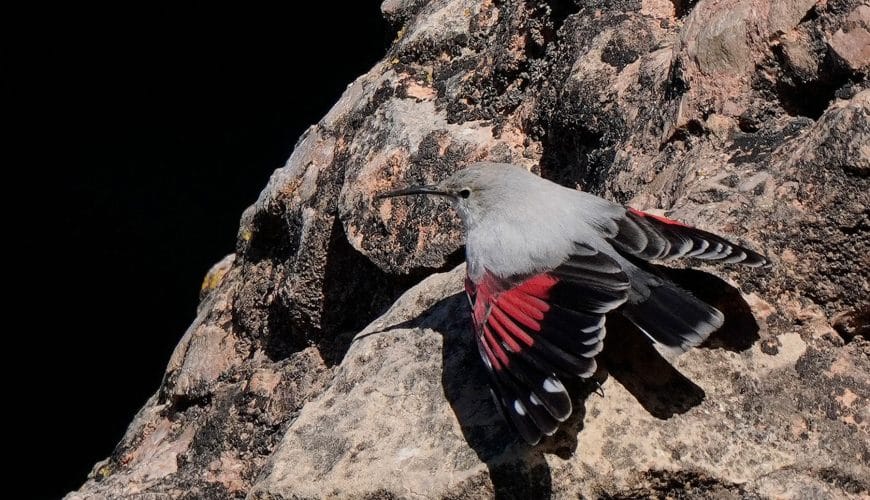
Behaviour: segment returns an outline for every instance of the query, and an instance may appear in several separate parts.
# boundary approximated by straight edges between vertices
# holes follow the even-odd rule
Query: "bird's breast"
[[[575,231],[562,230],[542,224],[523,224],[496,223],[488,225],[479,225],[467,232],[466,253],[469,277],[476,283],[486,270],[501,278],[533,274],[549,271],[557,267],[567,258],[574,246]]]

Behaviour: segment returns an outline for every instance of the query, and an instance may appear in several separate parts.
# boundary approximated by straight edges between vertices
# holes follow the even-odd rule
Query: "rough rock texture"
[[[164,497],[214,498],[393,497],[644,497],[862,497],[870,490],[870,343],[867,339],[870,284],[870,106],[867,4],[854,0],[673,0],[576,1],[388,0],[381,6],[397,37],[383,61],[352,83],[335,107],[299,140],[286,166],[277,170],[255,204],[242,215],[236,253],[215,266],[205,280],[197,318],[178,344],[160,389],[137,415],[112,456],[97,464],[84,486],[67,498]],[[585,385],[575,387],[577,411],[567,427],[534,450],[515,442],[495,413],[471,342],[460,278],[461,242],[457,220],[438,199],[372,201],[372,193],[402,184],[432,181],[478,158],[518,163],[559,182],[642,208],[659,208],[694,225],[733,235],[773,257],[776,266],[766,273],[713,267],[698,271],[671,270],[673,277],[727,312],[728,322],[706,345],[667,363],[628,326],[611,322],[600,373],[604,398]]]

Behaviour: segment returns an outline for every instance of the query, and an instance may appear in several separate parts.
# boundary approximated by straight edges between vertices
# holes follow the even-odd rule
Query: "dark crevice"
[[[819,18],[819,12],[815,5],[810,8],[800,20],[798,23],[798,25],[813,21]]]
[[[340,220],[336,219],[332,229],[323,284],[323,315],[320,322],[321,328],[314,330],[308,342],[317,346],[325,362],[330,366],[340,363],[354,338],[355,334],[384,312],[405,292],[432,274],[449,271],[464,261],[464,247],[460,247],[446,256],[443,265],[437,268],[426,267],[412,268],[400,275],[384,272],[349,243]],[[289,347],[297,350],[298,345]]]
[[[834,329],[846,343],[853,341],[856,336],[861,336],[866,339],[870,339],[870,303],[866,303],[850,311],[843,312],[835,316],[831,322]]]
[[[601,60],[606,63],[614,67],[619,73],[628,65],[634,62],[641,56],[640,52],[632,47],[621,44],[621,37],[615,35],[605,47],[601,55]]]
[[[552,28],[554,33],[558,31],[562,26],[567,18],[571,15],[579,12],[581,3],[568,0],[546,0],[550,10],[549,17],[552,24]]]
[[[669,68],[667,83],[665,87],[665,96],[667,100],[673,100],[683,95],[690,88],[684,77],[684,71],[683,64],[679,58],[676,58]]]
[[[760,125],[759,121],[749,114],[745,114],[738,117],[738,127],[742,133],[752,134],[758,132]]]
[[[673,133],[660,147],[660,149],[664,149],[669,144],[676,142],[688,142],[693,137],[702,137],[706,132],[706,131],[702,123],[697,119],[693,119],[688,121],[685,126],[676,129]]]
[[[166,411],[173,414],[178,414],[183,413],[189,409],[196,407],[201,408],[209,406],[212,400],[212,394],[194,395],[175,395],[171,397],[170,406]]]
[[[642,499],[651,498],[735,498],[754,499],[762,497],[747,490],[741,485],[720,480],[695,471],[648,470],[642,473],[643,482],[648,486],[612,493],[603,494],[601,499],[614,500]]]
[[[297,253],[300,243],[301,229],[296,222],[296,217],[288,217],[283,214],[271,213],[264,211],[257,211],[253,216],[249,228],[240,239],[237,251],[249,262],[256,263],[266,259],[277,261],[283,261]]]
[[[774,53],[781,67],[786,68],[784,74],[777,81],[774,87],[774,91],[781,106],[790,116],[803,116],[816,120],[821,116],[842,89],[860,81],[864,75],[853,74],[843,62],[830,52],[826,53],[819,66],[817,74],[810,78],[797,74],[789,69],[787,58],[781,45],[774,48]]]
[[[575,187],[579,184],[582,189],[595,193],[602,192],[604,180],[608,178],[616,151],[615,146],[624,131],[624,122],[621,116],[602,105],[601,96],[608,94],[607,90],[585,81],[567,81],[574,58],[555,62],[548,79],[553,87],[544,89],[545,95],[541,100],[536,117],[528,125],[530,136],[539,138],[543,149],[540,162],[540,172],[543,177],[566,186]]]
[[[675,15],[679,18],[686,16],[690,12],[697,2],[697,0],[671,0],[674,6],[675,11]]]
[[[870,491],[870,482],[855,477],[843,471],[830,467],[819,469],[817,473],[819,478],[831,485],[848,493],[859,496]]]
[[[339,363],[348,349],[354,333],[362,329],[399,297],[408,288],[415,282],[411,277],[396,277],[381,270],[365,256],[356,250],[347,239],[341,221],[336,217],[331,232],[323,281],[323,315],[321,319],[321,329],[313,338],[328,365],[333,365]]]
[[[266,318],[266,328],[262,340],[262,346],[263,351],[269,359],[275,361],[287,358],[294,353],[306,348],[308,344],[303,335],[299,335],[294,328],[294,320],[291,314],[292,306],[288,304],[283,294],[279,292],[279,297],[269,306]]]
[[[400,30],[416,20],[427,3],[427,0],[414,0],[410,2],[403,2],[402,6],[394,11],[382,12],[383,17],[386,22],[385,37],[386,41],[395,40]]]
[[[779,145],[795,136],[812,124],[812,120],[805,117],[794,118],[784,125],[777,128],[772,128],[767,115],[762,112],[761,114],[752,113],[740,116],[737,121],[741,131],[733,134],[732,156],[728,163],[736,164],[757,163],[763,161],[770,156]]]
[[[544,141],[544,154],[540,163],[542,176],[560,184],[572,187],[579,181],[585,190],[594,191],[601,187],[609,172],[608,168],[613,158],[613,153],[603,147],[603,133],[596,130],[590,130],[579,124],[553,124]]]

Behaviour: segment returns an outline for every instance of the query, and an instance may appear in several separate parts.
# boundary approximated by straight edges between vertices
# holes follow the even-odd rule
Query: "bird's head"
[[[519,170],[518,167],[506,165],[487,163],[474,163],[435,184],[416,186],[386,192],[376,195],[376,199],[380,199],[403,196],[418,195],[438,196],[447,198],[457,211],[467,229],[494,207],[492,201],[498,199],[505,184],[505,174],[512,174],[506,167]]]

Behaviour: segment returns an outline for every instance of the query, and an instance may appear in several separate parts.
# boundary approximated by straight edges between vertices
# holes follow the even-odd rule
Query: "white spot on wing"
[[[721,261],[724,263],[735,263],[740,262],[746,259],[747,258],[747,254],[745,252],[741,251],[739,253],[726,258]]]
[[[493,369],[491,362],[488,357],[484,349],[482,344],[483,340],[478,337],[478,343],[477,341],[478,351],[480,356],[488,370],[492,373]]]
[[[675,256],[682,256],[692,248],[692,241],[687,239],[681,240],[679,248],[675,251]]]
[[[585,332],[591,334],[595,334],[588,336],[590,337],[584,340],[580,343],[585,346],[591,346],[596,344],[603,340],[606,334],[606,329],[603,325],[599,330],[592,332]]]
[[[580,329],[582,333],[591,333],[600,329],[604,325],[606,318],[604,315],[601,315],[598,321],[594,324],[588,327]]]
[[[550,393],[556,393],[565,392],[565,389],[563,385],[559,380],[552,377],[549,377],[544,381],[543,386],[544,390]]]
[[[489,371],[492,371],[493,369],[492,365],[487,355],[485,355],[485,354],[481,356],[486,366]]]
[[[513,406],[513,407],[517,414],[522,415],[520,416],[525,416],[526,412],[525,409],[522,404],[519,400],[515,400]]]
[[[582,353],[583,358],[591,358],[595,356],[600,353],[603,349],[603,342],[600,341],[591,347],[593,348],[586,352]]]
[[[627,301],[627,295],[626,297],[622,297],[612,301],[604,302],[600,303],[597,307],[591,310],[591,312],[600,313],[605,313],[610,311],[621,305]]]
[[[691,257],[704,253],[709,246],[709,242],[705,240],[700,240],[701,246],[698,248],[692,251],[685,254],[687,257]]]
[[[590,365],[587,371],[581,374],[579,374],[579,377],[584,378],[588,378],[592,376],[595,372],[597,369],[597,364],[595,360],[594,359],[590,359]]]

